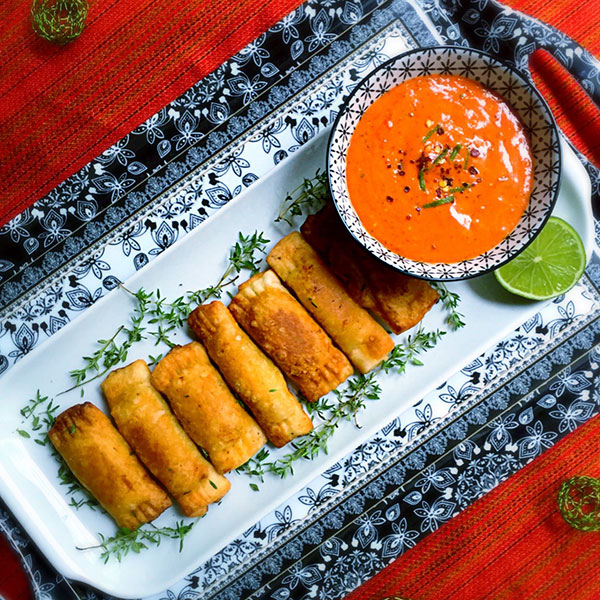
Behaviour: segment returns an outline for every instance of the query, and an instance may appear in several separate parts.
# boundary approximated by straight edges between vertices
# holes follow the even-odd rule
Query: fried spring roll
[[[321,256],[333,272],[342,282],[351,297],[362,307],[371,311],[383,321],[387,323],[393,332],[398,333],[409,329],[418,323],[437,301],[439,296],[436,290],[425,281],[401,273],[373,256],[354,240],[341,221],[332,203],[315,215],[309,216],[300,230],[308,242]]]
[[[251,411],[270,441],[277,447],[281,447],[296,437],[307,433],[312,430],[312,422],[294,395],[290,393],[282,373],[264,353],[259,349],[239,326],[225,305],[218,300],[209,304],[198,306],[188,317],[189,325],[202,341],[211,358],[217,365],[224,378]]]
[[[347,359],[332,343],[328,336],[306,311],[283,286],[273,271],[269,270],[254,276],[240,286],[238,294],[234,297],[229,307],[234,317],[259,346],[268,354],[281,369],[297,386],[300,391],[309,401],[313,402],[334,389],[352,374],[353,369]]]
[[[150,383],[151,373],[144,360],[137,360],[129,365],[111,372],[101,386],[110,408],[111,414],[120,432],[148,469],[164,486],[177,501],[186,516],[195,517],[205,514],[208,504],[220,500],[230,488],[230,483],[207,462],[192,441],[183,430],[163,398]]]
[[[218,372],[211,363],[202,345],[196,341],[184,346],[176,346],[159,362],[152,374],[151,380],[154,387],[166,395],[174,412],[184,429],[192,439],[207,452],[217,471],[224,473],[240,466],[249,460],[266,442],[265,435],[253,419],[236,400]]]
[[[393,340],[375,320],[349,296],[338,279],[329,270],[313,248],[309,245],[299,232],[292,232],[277,243],[267,258],[267,262],[285,284],[292,290],[303,305],[351,361],[360,372],[367,373],[388,356],[394,345]]]
[[[86,402],[67,409],[58,416],[48,435],[53,445],[63,458],[75,476],[92,494],[115,520],[119,526],[132,530],[142,524],[153,520],[172,504],[165,491],[155,482],[137,458],[129,446],[104,413],[93,404]]]

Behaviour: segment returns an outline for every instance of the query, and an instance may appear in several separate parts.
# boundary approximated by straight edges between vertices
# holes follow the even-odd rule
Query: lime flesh
[[[558,217],[551,217],[540,233],[524,251],[509,262],[495,271],[496,278],[503,287],[513,293],[526,298],[537,300],[549,299],[567,291],[576,283],[584,272],[586,261],[586,253],[581,239],[573,227]]]

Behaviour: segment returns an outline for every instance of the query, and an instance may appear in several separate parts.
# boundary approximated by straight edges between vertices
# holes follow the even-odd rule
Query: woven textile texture
[[[26,208],[201,79],[300,4],[299,0],[271,0],[265,3],[246,0],[172,0],[165,2],[154,0],[90,0],[87,23],[80,38],[63,47],[56,46],[38,37],[33,31],[30,18],[30,2],[8,0],[0,4],[0,178],[3,187],[0,196],[0,225]]]
[[[532,58],[530,66],[536,84],[550,105],[559,125],[567,136],[583,154],[597,166],[600,166],[600,108],[595,106],[583,91],[555,59],[543,51],[538,51]],[[505,4],[550,24],[568,35],[597,57],[600,56],[600,3],[594,0],[583,0],[578,2],[571,0],[554,0],[550,2],[543,0],[506,0]]]
[[[413,600],[525,600],[597,600],[600,596],[600,532],[581,532],[570,527],[559,513],[556,499],[561,482],[572,475],[583,474],[600,477],[600,456],[596,450],[600,432],[600,417],[595,417],[509,479],[399,558],[381,573],[350,595],[346,600],[380,600],[397,597]]]

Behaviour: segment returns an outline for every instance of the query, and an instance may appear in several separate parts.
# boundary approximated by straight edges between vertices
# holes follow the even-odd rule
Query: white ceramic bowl
[[[465,279],[480,275],[500,266],[522,251],[537,235],[552,212],[559,190],[561,167],[559,134],[550,109],[532,84],[514,69],[489,54],[469,48],[446,46],[419,49],[402,54],[384,63],[358,84],[349,97],[334,124],[329,141],[327,157],[327,169],[332,195],[340,215],[351,234],[371,253],[388,264],[409,275],[430,280],[447,281]],[[434,73],[448,75],[458,75],[475,80],[502,97],[519,117],[529,136],[534,166],[533,186],[529,205],[514,230],[496,246],[474,258],[454,263],[428,263],[407,259],[386,248],[366,231],[356,213],[349,196],[346,178],[346,157],[352,135],[360,119],[369,106],[384,93],[407,79]]]

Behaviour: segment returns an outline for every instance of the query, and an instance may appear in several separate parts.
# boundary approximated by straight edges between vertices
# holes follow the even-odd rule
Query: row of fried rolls
[[[437,300],[437,293],[426,283],[400,274],[373,258],[350,237],[328,208],[307,220],[301,231],[284,237],[266,258],[271,270],[257,274],[240,286],[228,309],[219,301],[197,307],[188,318],[189,325],[201,341],[173,348],[151,372],[143,360],[113,371],[101,385],[119,432],[101,411],[88,402],[62,412],[50,432],[50,439],[80,481],[122,526],[132,529],[155,518],[172,503],[162,487],[149,475],[142,463],[173,497],[187,516],[202,516],[210,503],[220,500],[231,486],[222,474],[246,463],[268,440],[278,447],[312,430],[312,422],[288,387],[282,371],[311,403],[337,387],[356,369],[365,374],[386,358],[393,347],[393,340],[365,309],[369,309],[397,332],[414,326]],[[253,413],[254,419],[239,404],[230,387]],[[202,456],[196,444],[208,454],[211,463]],[[281,280],[294,292],[296,298],[282,285]]]

